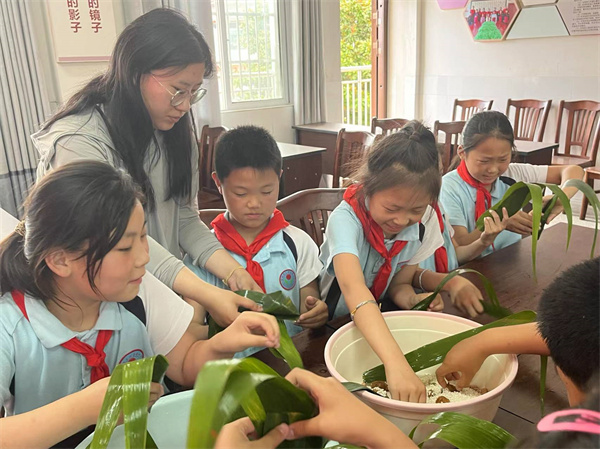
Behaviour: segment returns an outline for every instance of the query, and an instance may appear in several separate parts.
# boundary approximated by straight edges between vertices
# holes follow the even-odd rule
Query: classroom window
[[[222,1],[212,0],[213,21],[215,34],[215,54],[219,70],[220,90],[222,109],[236,109],[273,106],[288,103],[285,63],[285,47],[281,38],[282,22],[277,0],[228,0]]]

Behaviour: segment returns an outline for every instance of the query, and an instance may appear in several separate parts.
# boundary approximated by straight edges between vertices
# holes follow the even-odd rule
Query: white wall
[[[231,111],[222,111],[221,115],[222,125],[229,128],[242,125],[254,125],[263,127],[269,131],[277,141],[289,143],[295,143],[295,133],[293,132],[292,125],[294,120],[293,113],[293,105],[284,105],[284,106],[265,108]]]
[[[583,99],[600,100],[600,36],[559,37],[511,40],[483,43],[473,41],[460,9],[442,11],[435,0],[422,1],[420,20],[421,27],[417,50],[420,59],[419,68],[421,82],[416,98],[417,108],[416,115],[431,124],[436,120],[450,120],[453,100],[457,98],[494,99],[493,109],[505,112],[507,98],[519,99],[529,98],[554,100],[546,130],[545,140],[553,140],[556,126],[556,110],[560,100],[579,100]]]
[[[340,21],[340,6],[339,1],[333,0],[322,0],[322,12],[323,52],[325,67],[325,86],[326,108],[326,117],[325,121],[338,123],[342,122],[342,91],[341,76]]]

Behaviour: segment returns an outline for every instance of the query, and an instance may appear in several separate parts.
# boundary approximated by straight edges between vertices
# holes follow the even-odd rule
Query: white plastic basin
[[[471,384],[491,390],[483,395],[460,402],[432,404],[410,403],[389,399],[364,391],[356,393],[362,400],[406,433],[410,432],[421,420],[430,415],[444,411],[455,411],[492,421],[496,413],[504,391],[511,386],[517,373],[518,365],[516,355],[495,355],[487,358]],[[399,346],[405,354],[426,344],[466,330],[480,326],[480,324],[464,318],[441,313],[414,311],[395,311],[383,313],[386,322]],[[325,362],[330,374],[341,382],[348,381],[362,383],[362,372],[382,363],[353,322],[349,323],[336,331],[328,341],[325,348]],[[419,442],[436,427],[422,425],[422,430],[415,435],[415,441]],[[439,365],[420,371],[419,374],[434,373]]]

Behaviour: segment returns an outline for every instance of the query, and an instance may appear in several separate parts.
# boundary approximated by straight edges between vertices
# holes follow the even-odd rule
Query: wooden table
[[[349,131],[363,131],[370,132],[370,126],[349,125],[340,123],[326,122],[292,126],[296,131],[296,143],[304,145],[309,145],[326,148],[322,161],[322,173],[333,174],[334,161],[336,141],[338,132],[343,128]]]
[[[546,228],[539,241],[537,256],[537,284],[533,279],[531,267],[531,239],[527,238],[513,245],[471,262],[464,266],[482,272],[493,284],[502,305],[509,308],[514,312],[525,310],[536,310],[542,292],[559,273],[573,265],[588,258],[594,233],[593,229],[574,226],[569,250],[565,253],[566,233],[567,225],[562,223]],[[521,355],[519,359],[519,370],[513,386],[505,392],[494,422],[510,432],[522,441],[535,433],[535,424],[541,419],[539,404],[539,356]],[[349,321],[349,316],[344,316],[330,322],[322,329],[305,331],[295,336],[293,340],[301,355],[306,369],[322,376],[329,376],[324,360],[324,347],[329,337],[338,329]],[[566,392],[550,360],[548,364],[546,390],[546,413],[568,407]],[[288,366],[265,350],[255,355],[283,375],[289,371]],[[455,315],[465,316],[452,305],[445,296],[445,312]],[[474,320],[483,324],[492,320],[488,316],[481,316]],[[472,280],[479,288],[483,288],[478,278],[472,276]],[[600,255],[600,245],[596,249],[596,255]]]
[[[527,163],[535,165],[551,165],[554,151],[560,145],[556,143],[542,142],[536,142],[520,140],[515,140],[516,152],[516,162]]]
[[[324,147],[318,147],[277,142],[282,156],[283,168],[282,183],[280,187],[280,197],[284,197],[301,190],[318,187],[321,178],[322,170],[322,156],[327,149]]]

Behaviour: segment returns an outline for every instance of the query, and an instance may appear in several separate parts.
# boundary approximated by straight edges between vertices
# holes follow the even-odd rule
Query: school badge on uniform
[[[296,283],[296,273],[291,269],[286,269],[280,274],[279,279],[281,287],[286,290],[291,290],[295,287]]]
[[[122,358],[119,362],[119,364],[125,363],[137,360],[140,360],[144,358],[144,352],[140,349],[136,349],[131,351],[124,356]]]

